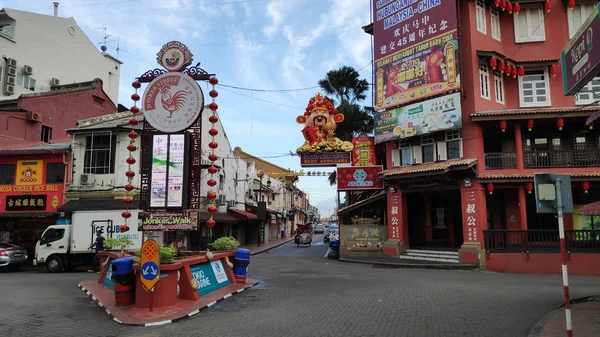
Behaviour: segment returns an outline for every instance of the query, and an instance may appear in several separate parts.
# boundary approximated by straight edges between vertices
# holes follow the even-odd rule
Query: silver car
[[[13,271],[17,271],[24,265],[28,264],[28,257],[26,249],[10,244],[0,243],[0,269],[8,269]]]

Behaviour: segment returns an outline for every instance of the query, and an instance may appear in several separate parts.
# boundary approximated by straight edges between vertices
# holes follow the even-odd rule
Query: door
[[[36,252],[39,258],[45,259],[50,255],[54,253],[66,253],[68,246],[67,242],[68,236],[64,227],[49,227],[43,234],[38,242]]]

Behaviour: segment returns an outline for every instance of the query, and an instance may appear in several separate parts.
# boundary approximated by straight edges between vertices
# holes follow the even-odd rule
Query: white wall
[[[86,251],[90,244],[90,233],[93,234],[91,226],[94,221],[101,221],[108,220],[112,221],[113,227],[123,225],[124,221],[121,214],[125,209],[120,210],[88,211],[83,211],[73,212],[72,219],[72,225],[74,229],[74,245],[77,245],[77,251]],[[106,238],[120,238],[124,236],[134,242],[134,246],[127,248],[132,250],[141,248],[142,242],[142,232],[138,230],[138,210],[130,210],[132,216],[128,221],[129,231],[125,233],[116,233],[115,229],[111,234],[105,223],[99,223],[98,226],[102,227],[104,232],[103,236]]]
[[[62,18],[20,11],[5,9],[5,16],[0,11],[0,23],[12,23],[14,34],[12,39],[0,34],[0,56],[17,60],[17,73],[21,73],[24,65],[30,65],[33,69],[32,78],[36,79],[35,92],[49,91],[51,78],[58,78],[61,84],[67,84],[90,81],[96,78],[102,79],[104,90],[114,103],[118,106],[118,98],[121,64],[109,56],[102,54],[98,48],[84,33],[73,18]],[[0,88],[0,99],[17,98],[20,94],[33,93],[28,89],[15,85],[15,94],[7,97]],[[4,85],[5,60],[0,57],[0,65],[3,71],[0,81],[0,85]]]

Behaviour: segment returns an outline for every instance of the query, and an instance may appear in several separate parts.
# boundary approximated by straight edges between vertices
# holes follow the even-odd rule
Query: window
[[[516,43],[534,42],[545,41],[544,12],[542,5],[538,5],[534,6],[528,7],[523,6],[519,15],[516,15],[514,19],[515,39]]]
[[[17,85],[29,90],[34,91],[35,89],[36,80],[26,75],[20,74],[21,73],[17,74]]]
[[[550,101],[548,77],[547,70],[532,70],[526,71],[524,76],[519,79],[520,103],[521,107],[549,106],[551,105]]]
[[[13,38],[13,28],[11,24],[0,24],[0,34]]]
[[[571,10],[567,11],[569,30],[569,38],[573,37],[581,27],[582,25],[592,13],[596,6],[597,5],[589,3],[587,4],[578,4]]]
[[[401,164],[402,166],[411,165],[412,163],[413,157],[412,152],[412,148],[410,140],[401,140],[399,144],[399,148]]]
[[[485,1],[483,0],[477,0],[476,3],[476,14],[477,30],[483,34],[487,34],[486,23]]]
[[[89,174],[110,174],[114,173],[116,148],[116,136],[103,135],[86,136],[86,147],[84,161],[84,173]]]
[[[219,175],[219,190],[223,190],[224,188],[224,175]]]
[[[480,60],[479,68],[480,88],[480,96],[485,99],[490,100],[490,94],[489,89],[490,85],[489,80],[489,67],[485,62]]]
[[[490,10],[491,24],[491,34],[494,39],[498,41],[501,41],[500,22],[499,16],[499,12],[498,8],[493,7],[492,6]]]
[[[52,228],[45,231],[41,239],[44,243],[49,243],[57,241],[63,238],[64,236],[65,229],[62,229]]]
[[[2,164],[4,165],[0,165],[0,185],[11,185],[15,183],[16,167],[16,165],[12,164]]]
[[[43,142],[49,142],[51,139],[52,128],[47,126],[45,126],[43,125],[41,129],[41,136],[40,140]]]
[[[0,82],[2,82],[3,74],[3,69],[4,68],[0,67]]]
[[[460,134],[459,130],[448,130],[445,134],[446,145],[447,159],[456,159],[461,158],[460,148],[461,146],[461,141]]]
[[[496,103],[505,104],[504,91],[503,79],[503,75],[498,71],[495,71],[494,74],[495,94]]]
[[[65,169],[65,165],[62,163],[48,163],[46,166],[46,184],[60,184],[64,183]]]
[[[434,162],[435,160],[435,144],[434,140],[433,135],[429,134],[431,135],[426,135],[421,137],[422,157],[422,161],[425,163],[430,162]]]
[[[600,77],[595,77],[594,79],[583,87],[575,97],[576,104],[597,104],[600,99]]]

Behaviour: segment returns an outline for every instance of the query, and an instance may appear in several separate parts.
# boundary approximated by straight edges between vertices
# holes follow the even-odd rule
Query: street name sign
[[[141,263],[140,278],[145,290],[150,292],[159,279],[160,252],[160,248],[158,243],[154,240],[147,240],[142,244],[141,253]]]

